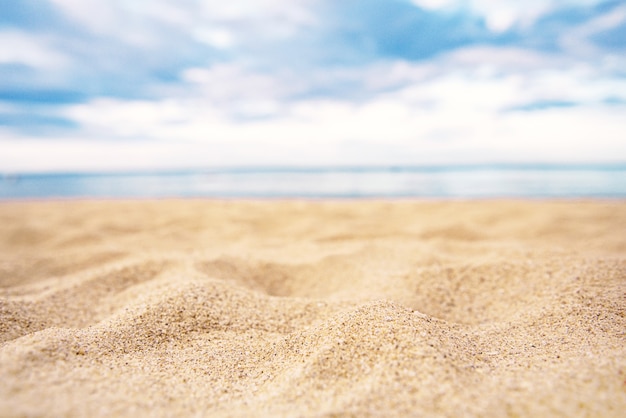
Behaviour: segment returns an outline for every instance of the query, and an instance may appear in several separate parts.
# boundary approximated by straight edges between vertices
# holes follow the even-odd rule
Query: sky
[[[597,163],[626,161],[626,1],[578,0],[39,0],[0,0],[0,173],[177,169],[236,166],[421,165],[501,163]]]

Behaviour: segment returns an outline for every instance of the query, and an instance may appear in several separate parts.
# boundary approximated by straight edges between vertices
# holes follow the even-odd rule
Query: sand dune
[[[432,202],[229,201],[174,200],[170,201],[117,201],[17,202],[0,204],[0,416],[610,416],[622,417],[626,408],[626,207],[623,201],[568,202],[508,201]]]

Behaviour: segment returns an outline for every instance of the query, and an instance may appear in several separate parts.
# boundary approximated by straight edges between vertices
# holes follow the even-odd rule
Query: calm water
[[[581,197],[626,198],[626,163],[617,165],[571,166],[531,165],[515,166],[461,166],[361,168],[349,167],[305,169],[297,168],[248,168],[177,172],[99,174],[35,174],[5,175],[0,178],[0,199],[100,197],[171,197],[274,198],[293,197],[316,198],[425,197],[431,198],[556,197]]]

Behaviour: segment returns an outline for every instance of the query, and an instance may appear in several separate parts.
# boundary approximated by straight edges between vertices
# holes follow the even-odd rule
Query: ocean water
[[[0,199],[81,198],[136,198],[191,197],[224,198],[487,198],[510,197],[537,198],[626,198],[626,163],[609,165],[486,165],[464,166],[285,168],[232,168],[170,172],[26,174],[1,175],[0,180]]]

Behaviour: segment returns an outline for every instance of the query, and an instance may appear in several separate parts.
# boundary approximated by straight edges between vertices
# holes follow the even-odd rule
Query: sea
[[[318,167],[236,167],[169,171],[90,173],[0,173],[0,200],[91,198],[233,198],[268,199],[294,198],[317,199],[404,198],[596,198],[626,199],[626,163],[615,164],[590,164],[568,165],[538,164],[508,164],[356,167],[352,166]]]

